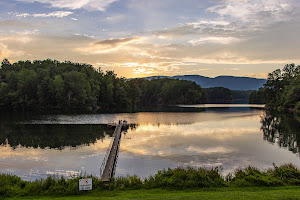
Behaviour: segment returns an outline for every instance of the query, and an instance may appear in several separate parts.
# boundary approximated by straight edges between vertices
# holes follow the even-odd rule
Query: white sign
[[[79,191],[84,190],[92,190],[92,180],[91,178],[89,179],[79,179]]]

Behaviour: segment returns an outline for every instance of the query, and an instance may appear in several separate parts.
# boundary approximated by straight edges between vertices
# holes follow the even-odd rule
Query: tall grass
[[[111,179],[109,188],[105,186],[99,178],[91,176],[73,176],[69,178],[50,176],[46,179],[32,182],[25,181],[15,175],[5,174],[0,174],[0,197],[25,196],[62,196],[82,194],[86,193],[87,191],[78,191],[79,178],[92,178],[93,182],[93,190],[120,190],[143,189],[163,188],[168,189],[204,188],[219,187],[224,187],[273,186],[296,185],[300,185],[300,170],[292,164],[287,164],[279,166],[274,165],[273,168],[263,171],[251,166],[238,169],[224,177],[221,174],[219,168],[204,169],[206,168],[179,167],[174,169],[166,169],[159,171],[155,174],[143,179],[137,176],[118,177]]]
[[[6,197],[19,196],[39,196],[50,195],[61,196],[72,195],[83,194],[85,191],[78,191],[79,185],[79,179],[84,178],[92,178],[93,183],[93,187],[99,189],[104,189],[104,184],[99,178],[90,176],[84,176],[72,177],[68,179],[63,177],[50,176],[46,179],[37,180],[32,182],[24,181],[20,178],[14,175],[8,174],[0,174],[0,196]]]

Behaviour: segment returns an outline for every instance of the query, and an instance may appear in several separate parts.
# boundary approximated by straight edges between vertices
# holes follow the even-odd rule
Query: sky
[[[291,63],[300,64],[300,0],[173,0],[0,0],[0,59],[8,58],[12,63],[21,60],[43,60],[48,58],[63,61],[68,61],[92,64],[96,68],[101,67],[102,71],[113,70],[117,75],[129,78],[162,75],[170,76],[181,75],[201,75],[211,77],[222,75],[247,76],[261,78],[266,78],[268,73]]]

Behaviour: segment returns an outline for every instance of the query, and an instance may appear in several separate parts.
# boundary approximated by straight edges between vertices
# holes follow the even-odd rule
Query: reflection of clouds
[[[94,144],[87,146],[83,145],[75,148],[74,147],[66,148],[62,150],[52,149],[47,148],[45,149],[28,147],[28,148],[20,146],[13,150],[9,145],[4,146],[0,146],[0,170],[6,170],[10,168],[21,170],[26,170],[36,168],[50,168],[61,167],[67,170],[70,168],[80,166],[84,160],[92,159],[92,158],[104,154],[110,142],[110,138],[106,137],[103,141],[99,140]],[[99,164],[93,167],[99,168]],[[98,160],[102,162],[102,158]],[[56,172],[53,171],[53,173],[58,173]],[[64,172],[67,173],[67,171]]]
[[[4,146],[0,146],[0,151],[1,153],[0,158],[3,159],[15,157],[26,157],[27,159],[34,160],[39,160],[40,157],[40,160],[44,160],[46,159],[41,156],[44,150],[39,148],[33,149],[35,148],[30,147],[28,148],[18,147],[15,149],[13,149],[8,145]]]
[[[219,153],[219,154],[230,153],[236,150],[227,148],[221,146],[212,148],[202,148],[194,146],[188,146],[190,147],[186,148],[187,151],[192,152],[204,154],[208,154]]]
[[[251,123],[247,127],[233,128],[238,124],[245,126],[244,121],[249,119],[230,119],[228,120],[223,120],[217,124],[214,122],[208,122],[196,123],[192,126],[184,125],[162,125],[158,126],[148,125],[141,125],[134,131],[129,132],[131,140],[122,140],[121,147],[122,151],[136,155],[162,156],[165,157],[176,155],[183,155],[181,156],[200,154],[200,153],[209,154],[230,153],[238,150],[228,145],[226,141],[238,140],[250,134],[257,133],[259,130],[259,125],[256,127],[251,127]],[[255,121],[259,121],[258,117]]]
[[[237,168],[252,165],[262,169],[272,166],[273,162],[278,165],[291,162],[300,165],[300,160],[293,154],[285,149],[281,149],[264,141],[260,129],[260,115],[265,111],[257,110],[246,112],[214,112],[192,113],[134,113],[93,115],[55,116],[47,122],[59,121],[65,123],[84,123],[88,122],[97,123],[112,122],[121,119],[125,119],[131,123],[138,123],[135,129],[129,129],[126,137],[122,135],[116,175],[136,174],[143,177],[153,174],[164,168],[190,165],[196,167],[208,167],[223,166],[223,175]],[[89,146],[82,145],[75,148],[66,148],[62,150],[18,147],[14,150],[7,144],[0,147],[0,172],[17,174],[28,180],[44,177],[48,174],[59,174],[64,175],[81,171],[98,175],[102,160],[111,140],[108,136]]]
[[[227,173],[238,167],[243,167],[249,165],[253,165],[263,169],[271,166],[273,162],[278,163],[284,163],[294,161],[294,163],[299,163],[297,159],[293,158],[289,153],[265,144],[261,137],[259,120],[262,111],[253,111],[250,113],[206,113],[209,119],[204,119],[190,124],[161,124],[157,125],[149,124],[140,124],[136,130],[131,130],[127,133],[131,140],[122,140],[121,145],[121,155],[133,156],[131,162],[136,162],[140,159],[163,160],[167,160],[174,164],[186,166],[189,165],[197,167],[209,167],[222,166],[224,170],[223,174]],[[179,117],[178,120],[187,120]],[[196,115],[190,120],[195,120]],[[209,114],[211,114],[212,119],[210,119]]]

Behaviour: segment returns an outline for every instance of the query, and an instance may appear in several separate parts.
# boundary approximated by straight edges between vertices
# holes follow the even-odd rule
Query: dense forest
[[[227,88],[221,87],[214,87],[210,88],[206,88],[204,89],[206,93],[206,99],[205,103],[212,104],[229,104],[233,103],[242,104],[247,104],[249,100],[249,95],[252,94],[253,90],[231,90]]]
[[[206,88],[205,90],[207,95],[207,99],[206,103],[232,103],[233,98],[232,97],[232,91],[227,88],[221,87],[215,87],[211,88]]]
[[[0,73],[0,109],[13,110],[28,110],[51,111],[58,111],[62,112],[69,111],[86,111],[111,112],[130,112],[135,111],[142,107],[160,104],[192,104],[203,103],[206,98],[204,90],[194,82],[184,80],[170,79],[156,79],[152,80],[138,79],[133,79],[128,81],[123,77],[119,77],[112,71],[104,72],[96,69],[89,64],[74,63],[68,61],[62,62],[48,59],[43,61],[38,60],[32,61],[19,61],[12,64],[5,58],[1,64]]]
[[[249,103],[266,103],[267,108],[274,110],[285,112],[295,112],[300,113],[300,66],[295,66],[295,64],[287,64],[282,70],[278,69],[268,74],[268,78],[266,84],[261,88],[257,91],[254,91],[249,97]]]

